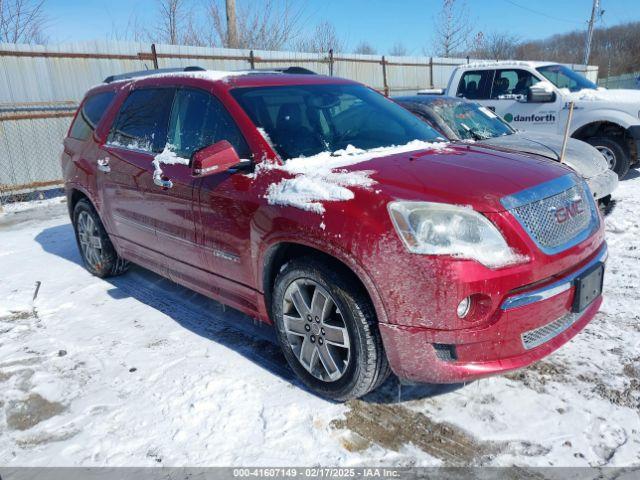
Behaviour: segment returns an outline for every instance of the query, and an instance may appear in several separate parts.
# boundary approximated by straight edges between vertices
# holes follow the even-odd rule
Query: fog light
[[[469,312],[471,304],[471,297],[465,297],[459,304],[457,308],[457,314],[459,318],[464,318]]]

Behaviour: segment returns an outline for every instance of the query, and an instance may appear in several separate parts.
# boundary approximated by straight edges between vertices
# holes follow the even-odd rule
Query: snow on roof
[[[193,78],[208,80],[213,81],[224,80],[230,77],[245,75],[252,73],[252,70],[225,71],[219,70],[193,70],[191,71],[165,72],[164,73],[152,74],[142,77],[140,79],[172,77]]]
[[[480,68],[501,67],[510,66],[533,67],[537,67],[555,64],[554,62],[526,61],[512,60],[504,60],[500,61],[477,61],[466,64],[461,64],[456,68]]]
[[[344,149],[334,152],[323,152],[310,157],[301,157],[288,160],[282,165],[264,163],[259,165],[257,175],[261,170],[280,169],[295,176],[270,185],[265,196],[271,205],[291,206],[320,214],[325,213],[324,201],[342,201],[354,199],[354,192],[349,187],[369,188],[377,182],[369,177],[375,171],[367,170],[346,171],[344,167],[354,165],[378,157],[400,153],[427,149],[432,150],[445,151],[449,144],[445,142],[434,143],[415,140],[404,145],[361,150],[351,145]]]

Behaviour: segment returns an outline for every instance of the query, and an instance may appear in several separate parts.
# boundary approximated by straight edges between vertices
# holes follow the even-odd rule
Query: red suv
[[[131,261],[274,326],[288,364],[312,391],[339,400],[362,396],[381,384],[391,370],[404,380],[439,383],[460,382],[523,367],[551,353],[583,329],[600,307],[606,247],[601,218],[585,183],[564,166],[539,157],[519,155],[494,148],[445,144],[436,132],[407,111],[371,89],[351,81],[318,75],[275,72],[211,72],[191,68],[179,71],[139,72],[110,78],[87,93],[65,140],[62,161],[69,209],[86,269],[100,277],[122,274]]]

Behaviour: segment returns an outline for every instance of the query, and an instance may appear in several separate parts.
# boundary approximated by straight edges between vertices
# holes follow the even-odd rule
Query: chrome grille
[[[558,182],[554,185],[542,185],[540,189],[534,188],[506,198],[505,204],[541,249],[546,253],[555,253],[566,248],[586,238],[591,232],[597,221],[593,199],[583,181],[575,181],[568,177],[561,177],[563,182]]]
[[[528,350],[536,347],[552,339],[566,330],[580,318],[581,313],[574,313],[570,312],[554,321],[541,327],[522,333],[521,337],[524,348]]]

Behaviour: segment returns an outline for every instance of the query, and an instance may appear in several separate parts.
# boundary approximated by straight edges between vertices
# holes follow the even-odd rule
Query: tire
[[[353,281],[353,276],[313,257],[304,257],[292,261],[285,265],[276,278],[272,298],[272,316],[275,322],[278,340],[289,365],[306,386],[315,393],[333,400],[342,401],[360,397],[380,386],[389,375],[390,370],[378,328],[376,315],[368,297]],[[304,342],[308,347],[315,350],[306,366],[301,361]],[[319,312],[315,305],[323,305],[320,315],[315,315],[311,318],[299,312],[308,307],[307,313],[312,315]],[[318,302],[314,302],[314,292],[319,293]],[[304,308],[299,309],[301,298],[304,302]],[[333,362],[326,360],[328,351]],[[346,331],[348,339],[341,343]],[[330,300],[322,302],[325,296]],[[342,335],[335,335],[339,329]]]
[[[609,168],[618,174],[619,179],[623,179],[627,174],[630,168],[630,156],[626,147],[626,146],[616,139],[609,137],[594,137],[584,140],[593,146],[601,152],[609,164]]]
[[[85,268],[92,274],[101,278],[120,275],[129,268],[129,262],[119,257],[94,207],[88,200],[83,198],[76,203],[73,212],[73,223],[76,239]]]

